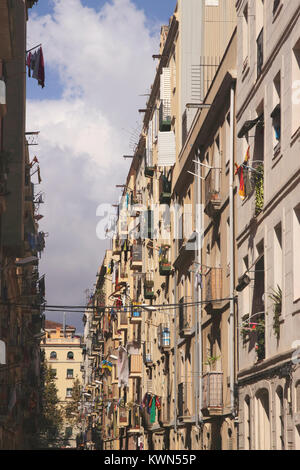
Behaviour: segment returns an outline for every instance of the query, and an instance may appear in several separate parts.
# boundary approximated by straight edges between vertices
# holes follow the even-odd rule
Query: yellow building
[[[82,385],[82,373],[81,368],[82,360],[81,337],[76,335],[76,327],[66,325],[65,328],[62,324],[46,320],[45,325],[46,336],[41,344],[41,348],[45,353],[45,359],[52,370],[56,380],[55,382],[58,392],[58,396],[61,406],[65,407],[71,399],[74,381],[77,377]],[[69,441],[75,448],[76,429],[68,430]],[[70,428],[66,420],[63,428]]]

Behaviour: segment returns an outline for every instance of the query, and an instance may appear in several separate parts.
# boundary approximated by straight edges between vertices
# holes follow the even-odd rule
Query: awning
[[[260,122],[263,122],[263,115],[262,113],[259,117],[253,120],[249,120],[245,122],[240,131],[238,134],[238,138],[242,138],[243,137],[256,125]]]

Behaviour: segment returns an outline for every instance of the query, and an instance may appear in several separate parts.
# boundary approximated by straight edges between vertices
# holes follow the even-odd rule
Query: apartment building
[[[45,293],[44,277],[40,277],[38,270],[38,258],[44,247],[44,233],[39,232],[35,196],[30,174],[30,159],[29,144],[25,130],[26,73],[25,75],[26,25],[29,10],[36,2],[32,0],[9,2],[1,0],[0,5],[0,191],[1,207],[0,211],[1,225],[0,257],[1,261],[0,358],[0,449],[29,449],[34,447],[35,434],[37,430],[40,401],[39,388],[40,341],[44,319],[43,308]]]
[[[230,299],[229,272],[235,269],[227,263],[228,252],[217,253],[217,240],[213,242],[211,260],[207,260],[199,244],[186,251],[186,244],[196,233],[198,242],[203,231],[201,205],[206,199],[205,187],[200,185],[201,178],[211,180],[193,161],[197,157],[202,164],[209,151],[212,156],[205,161],[207,165],[222,167],[219,173],[211,171],[218,182],[221,201],[218,207],[214,204],[215,213],[208,212],[205,219],[207,238],[212,238],[219,228],[222,246],[229,245],[229,157],[230,148],[233,163],[233,149],[230,145],[230,135],[233,143],[233,123],[230,119],[230,108],[233,104],[230,93],[235,81],[236,38],[233,34],[236,23],[235,2],[188,2],[179,1],[168,26],[162,26],[157,70],[145,111],[143,127],[121,195],[112,247],[106,254],[97,283],[105,278],[104,300],[106,308],[102,309],[100,327],[104,337],[101,353],[104,359],[104,367],[98,376],[102,410],[99,422],[102,429],[103,449],[196,449],[217,447],[232,448],[236,445],[236,432],[233,422],[233,390],[235,375],[235,352],[229,346],[234,343],[234,338],[229,339],[229,321],[232,335],[234,310]],[[209,337],[212,330],[222,336],[222,359],[208,371],[200,367],[199,356],[204,363],[209,358],[202,337]],[[199,285],[194,284],[203,262],[210,263],[211,272],[205,280],[206,296],[210,296],[209,309],[200,334],[198,325],[203,311],[198,305],[202,298]],[[199,409],[202,390],[211,383],[218,392],[218,403],[213,406],[208,400],[204,409],[208,411],[204,419]],[[202,102],[215,104],[208,113],[198,109]],[[214,149],[219,131],[219,163]],[[225,300],[220,301],[218,290],[221,281]],[[217,354],[216,337],[210,354]],[[203,154],[203,140],[206,146]],[[107,288],[111,278],[111,288]],[[217,446],[215,436],[219,439]]]
[[[81,369],[82,361],[82,344],[81,337],[76,335],[76,329],[75,327],[47,320],[45,322],[45,336],[41,343],[41,349],[44,353],[45,361],[51,368],[57,390],[57,394],[60,406],[64,409],[72,397],[73,383],[77,378],[82,385],[82,373]],[[71,447],[76,447],[76,437],[79,431],[78,427],[71,425],[66,416],[64,418],[63,432],[64,431]]]
[[[239,440],[241,449],[271,449],[284,450],[299,449],[299,370],[297,357],[299,321],[299,197],[299,130],[300,122],[299,99],[299,57],[300,1],[241,1],[237,1],[238,30],[237,90],[236,103],[238,165],[242,165],[245,184],[245,193],[242,198],[238,198],[236,239],[238,254],[238,311],[239,364],[238,381],[239,403]],[[248,159],[244,159],[248,149]]]

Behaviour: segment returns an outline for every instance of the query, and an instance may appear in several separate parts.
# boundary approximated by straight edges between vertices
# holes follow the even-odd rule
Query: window
[[[243,12],[242,28],[243,34],[243,72],[247,69],[248,63],[249,43],[249,34],[248,13],[248,4],[247,4]]]
[[[56,369],[52,369],[51,367],[50,372],[52,378],[56,378],[57,376],[57,370]]]
[[[294,301],[300,300],[300,262],[299,264],[300,256],[300,203],[299,206],[294,209],[293,220],[293,273]]]
[[[256,398],[256,415],[255,424],[256,446],[256,450],[270,450],[271,446],[271,436],[270,421],[269,398],[269,394],[267,389],[262,389],[257,393]]]
[[[244,450],[251,450],[251,415],[250,398],[248,395],[245,399],[244,404],[244,427],[245,425],[244,434]]]
[[[74,353],[70,351],[67,353],[67,359],[69,360],[73,360],[74,358]]]
[[[50,354],[50,359],[57,359],[57,353],[54,351],[53,350]]]
[[[71,398],[72,396],[72,390],[74,389],[70,388],[67,388],[66,391],[66,396],[67,398]]]
[[[292,134],[293,136],[300,126],[300,39],[299,39],[293,49],[292,58],[292,117]]]
[[[281,0],[273,0],[273,16],[275,15],[278,10],[278,9],[280,5]]]
[[[74,377],[74,373],[73,369],[67,369],[67,379],[72,379]]]
[[[281,74],[279,71],[273,82],[273,110],[271,114],[272,122],[273,129],[274,133],[273,141],[274,145],[274,153],[280,144],[281,140]]]
[[[282,239],[282,224],[280,223],[275,227],[274,232],[274,289],[277,290],[278,286],[282,289],[283,271],[283,262]]]
[[[263,44],[264,34],[264,4],[263,0],[257,0],[256,5],[257,5],[256,14],[256,29],[257,57],[257,77],[258,79],[261,74],[264,60],[264,50]]]
[[[275,396],[276,404],[276,446],[277,450],[285,450],[284,433],[285,433],[284,424],[284,409],[283,390],[281,386],[279,386],[276,391],[276,398]]]

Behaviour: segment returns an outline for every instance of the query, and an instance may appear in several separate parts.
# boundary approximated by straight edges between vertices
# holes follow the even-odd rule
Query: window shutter
[[[165,167],[173,166],[176,161],[176,154],[175,135],[173,131],[167,132],[158,132],[158,166]]]
[[[170,102],[171,98],[171,77],[170,68],[166,67],[168,68],[163,68],[160,80],[160,99],[163,100]]]

